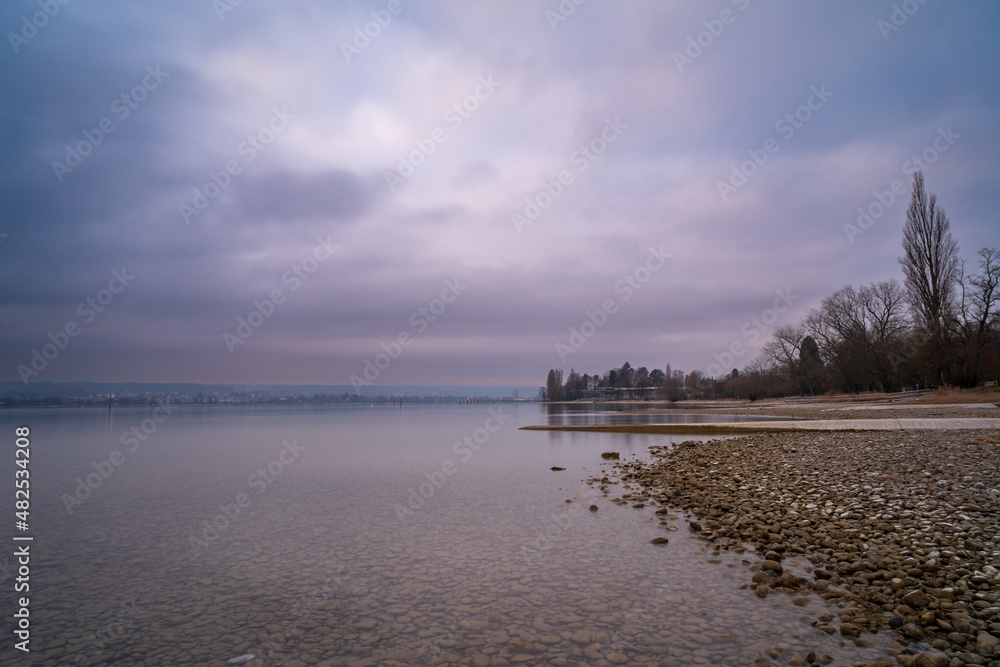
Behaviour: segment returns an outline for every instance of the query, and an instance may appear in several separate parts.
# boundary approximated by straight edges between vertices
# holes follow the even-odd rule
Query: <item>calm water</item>
[[[670,515],[677,532],[665,532],[650,506],[640,510],[612,503],[582,481],[607,469],[599,455],[608,449],[645,457],[647,446],[691,437],[517,431],[520,426],[557,419],[543,405],[500,405],[325,408],[173,408],[169,416],[146,409],[85,410],[64,409],[0,411],[0,437],[6,438],[0,476],[9,509],[0,534],[5,544],[0,555],[4,631],[0,639],[0,663],[7,665],[219,665],[246,652],[257,655],[250,667],[269,665],[747,664],[777,646],[780,662],[810,649],[835,656],[838,665],[881,655],[886,638],[866,650],[819,633],[806,622],[829,610],[818,597],[803,609],[781,594],[761,600],[739,585],[749,583],[748,554],[717,553],[687,532],[683,517]],[[31,659],[13,648],[13,550],[14,426],[31,426],[31,489],[30,544]],[[653,546],[650,538],[668,536],[670,545]]]

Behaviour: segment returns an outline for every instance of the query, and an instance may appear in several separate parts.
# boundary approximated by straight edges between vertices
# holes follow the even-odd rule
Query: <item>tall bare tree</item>
[[[954,319],[954,304],[956,287],[960,284],[961,274],[957,243],[950,232],[950,223],[944,210],[938,206],[936,196],[925,191],[923,173],[918,171],[914,175],[913,188],[903,235],[903,256],[899,258],[905,278],[905,286],[915,322],[922,337],[925,363],[944,385],[949,362],[949,328]]]

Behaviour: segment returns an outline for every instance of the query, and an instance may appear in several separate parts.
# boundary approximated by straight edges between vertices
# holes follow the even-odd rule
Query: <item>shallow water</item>
[[[0,432],[13,443],[14,425],[31,426],[31,660],[14,649],[10,626],[0,638],[2,664],[66,665],[71,664],[219,665],[246,652],[259,656],[249,665],[344,664],[746,664],[780,646],[776,665],[812,650],[843,664],[884,655],[885,634],[867,649],[819,632],[808,623],[828,608],[818,596],[802,608],[781,594],[759,601],[748,587],[750,554],[717,553],[688,532],[683,517],[671,515],[672,533],[659,526],[652,505],[640,510],[614,504],[582,481],[607,469],[599,454],[609,450],[645,457],[648,445],[693,439],[689,436],[517,431],[521,425],[548,423],[546,405],[503,405],[312,408],[175,407],[159,424],[144,409],[72,410],[0,411]],[[14,609],[11,547],[0,554],[3,615]],[[5,446],[0,479],[13,497],[13,446]],[[12,521],[6,521],[2,538],[12,546]],[[648,543],[657,535],[670,538],[664,547]],[[117,449],[119,465],[105,464]],[[126,435],[134,426],[145,440]]]

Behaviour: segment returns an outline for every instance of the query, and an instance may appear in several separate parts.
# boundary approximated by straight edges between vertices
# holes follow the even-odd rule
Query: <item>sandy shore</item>
[[[994,430],[997,419],[969,420],[954,417],[965,409],[925,408],[948,418],[936,428],[863,429],[755,433],[727,439],[651,448],[653,459],[616,462],[612,476],[630,489],[616,501],[633,504],[639,497],[688,512],[690,529],[721,549],[753,549],[757,556],[746,561],[753,571],[751,585],[760,597],[781,592],[798,595],[811,590],[839,605],[839,618],[829,613],[814,620],[816,628],[862,644],[872,632],[895,632],[890,657],[883,664],[924,665],[1000,665],[1000,435],[976,426]],[[811,565],[793,575],[781,565],[792,557],[806,558]],[[587,481],[607,492],[616,479],[606,477]],[[644,423],[631,432],[664,432]],[[988,414],[989,408],[970,408]]]
[[[670,424],[628,424],[563,426],[559,425],[531,426],[521,428],[527,430],[587,431],[657,434],[688,434],[741,435],[747,433],[762,433],[796,431],[875,431],[898,430],[966,430],[981,429],[1000,430],[1000,418],[986,418],[942,417],[929,418],[822,419],[795,421],[760,421],[732,422],[717,424],[678,423]]]

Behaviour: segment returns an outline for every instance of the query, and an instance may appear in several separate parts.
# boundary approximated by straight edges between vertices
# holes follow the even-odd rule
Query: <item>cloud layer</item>
[[[403,332],[412,340],[380,375],[386,384],[540,384],[549,366],[595,373],[621,363],[704,370],[735,340],[749,346],[742,367],[770,331],[748,337],[746,324],[767,311],[781,289],[796,297],[772,326],[794,323],[825,295],[843,286],[899,276],[900,237],[913,168],[921,168],[950,217],[964,257],[998,241],[995,203],[1000,193],[1000,91],[997,87],[999,9],[990,4],[844,2],[776,7],[750,0],[703,4],[638,2],[372,3],[132,3],[123,8],[76,0],[49,17],[36,2],[6,2],[0,12],[7,43],[0,59],[3,217],[0,227],[0,381],[21,379],[20,365],[37,371],[29,380],[347,383]],[[572,355],[555,351],[609,299],[616,310]],[[671,255],[655,272],[644,267],[652,247]],[[108,288],[114,270],[135,276],[117,293]],[[443,300],[447,280],[464,286]],[[859,208],[873,216],[858,227]],[[239,336],[241,317],[252,333]]]

